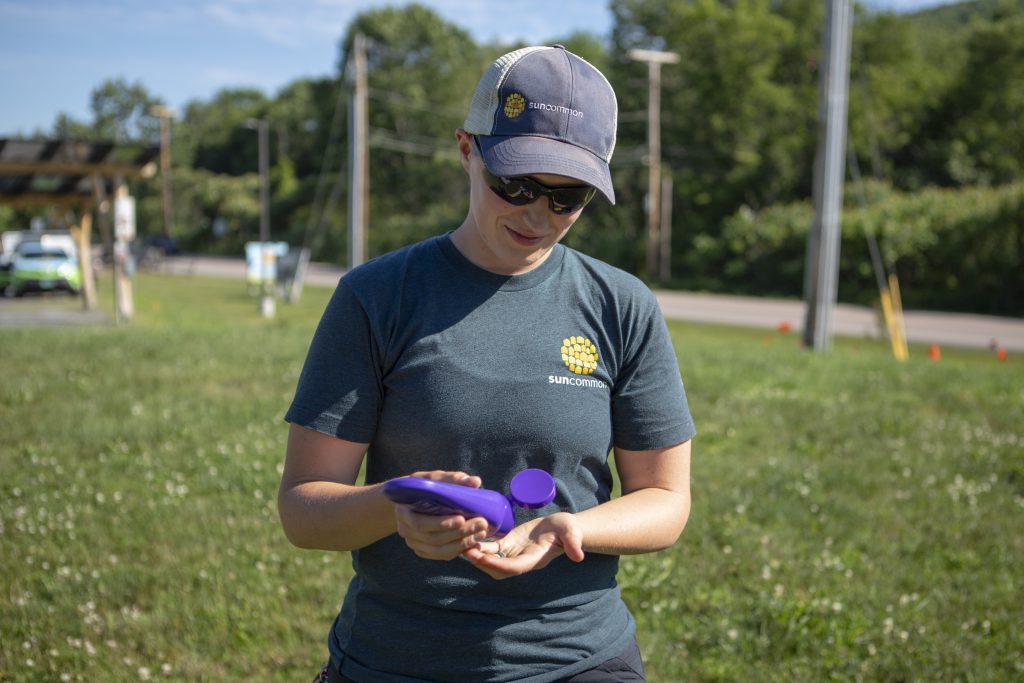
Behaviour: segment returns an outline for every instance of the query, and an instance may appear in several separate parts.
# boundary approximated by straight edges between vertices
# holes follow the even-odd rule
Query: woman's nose
[[[525,206],[524,219],[532,228],[545,229],[550,217],[550,211],[548,207],[548,201],[547,197],[540,197],[539,199]]]

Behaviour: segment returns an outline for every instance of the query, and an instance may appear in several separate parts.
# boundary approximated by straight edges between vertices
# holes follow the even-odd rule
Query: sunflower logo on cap
[[[524,111],[526,104],[525,98],[520,93],[511,93],[506,99],[504,107],[504,112],[507,117],[513,119],[517,118]]]

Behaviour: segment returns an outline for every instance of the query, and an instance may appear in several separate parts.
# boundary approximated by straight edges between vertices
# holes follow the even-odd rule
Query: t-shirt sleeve
[[[625,337],[625,355],[612,392],[612,414],[615,446],[629,450],[651,450],[668,447],[687,441],[695,435],[695,427],[689,409],[676,355],[667,326],[652,293],[641,307],[642,313],[633,320]]]
[[[295,397],[285,416],[286,421],[336,437],[360,443],[370,443],[375,433],[382,397],[381,351],[366,311],[350,287],[342,279],[332,297],[314,335],[299,379]]]

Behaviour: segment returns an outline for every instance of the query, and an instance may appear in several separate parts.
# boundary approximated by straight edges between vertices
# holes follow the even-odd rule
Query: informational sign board
[[[278,259],[288,253],[289,245],[285,242],[247,242],[245,246],[247,266],[247,281],[250,285],[269,284],[275,284],[278,278]]]
[[[130,241],[135,239],[136,233],[136,209],[134,197],[128,196],[115,198],[114,213],[115,236],[117,240]]]

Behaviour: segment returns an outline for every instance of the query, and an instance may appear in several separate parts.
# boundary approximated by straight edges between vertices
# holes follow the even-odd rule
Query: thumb
[[[574,562],[582,562],[585,557],[583,549],[583,538],[582,533],[577,525],[573,524],[559,534],[558,541],[564,552],[567,557]]]

